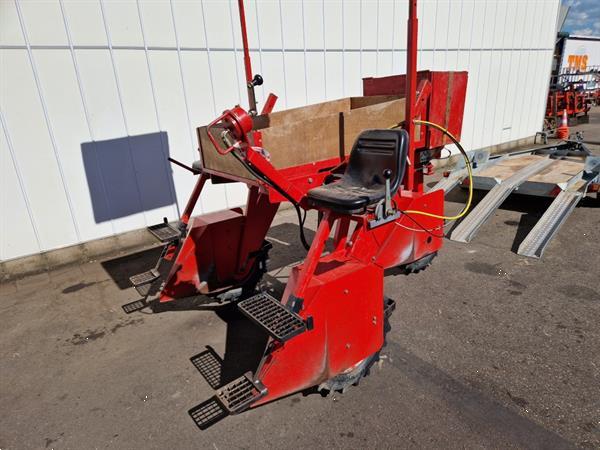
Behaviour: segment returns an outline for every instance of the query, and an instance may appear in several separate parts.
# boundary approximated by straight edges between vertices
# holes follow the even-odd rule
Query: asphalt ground
[[[550,202],[512,195],[468,245],[447,241],[431,267],[417,275],[386,275],[384,292],[398,302],[381,360],[359,386],[328,397],[297,394],[223,420],[201,431],[188,415],[188,410],[214,394],[189,359],[211,346],[224,360],[223,375],[232,378],[254,368],[266,338],[231,306],[212,307],[201,302],[185,302],[171,309],[123,314],[122,305],[138,298],[126,279],[152,266],[160,251],[153,247],[128,256],[117,252],[109,259],[68,267],[0,285],[0,448],[4,449],[273,448],[600,448],[600,210],[594,197],[583,200],[548,247],[541,261],[520,257],[513,252]],[[288,266],[304,258],[293,210],[280,212],[268,236],[274,246],[266,283],[279,288],[285,282]],[[600,141],[600,113],[596,112],[586,130],[585,139]],[[459,211],[466,195],[458,189],[447,197],[447,210]],[[307,227],[314,229],[315,219],[310,215]]]

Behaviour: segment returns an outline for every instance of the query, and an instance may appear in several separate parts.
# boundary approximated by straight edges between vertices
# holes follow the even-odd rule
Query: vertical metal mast
[[[244,62],[249,108],[250,113],[256,113],[256,102],[254,86],[262,84],[262,79],[258,75],[256,80],[253,77],[249,50],[247,33],[244,4],[243,0],[238,0],[238,5],[242,38],[244,55]]]
[[[417,48],[418,42],[417,38],[418,34],[417,0],[409,0],[409,12],[407,24],[407,65],[406,88],[405,119],[405,127],[409,135],[409,146],[408,153],[410,164],[412,164],[413,169],[409,171],[409,175],[406,188],[409,190],[422,189],[422,183],[417,182],[418,178],[422,179],[422,173],[418,171],[418,162],[416,157],[415,140],[414,132],[415,128],[413,121],[415,118],[415,108],[417,77]]]

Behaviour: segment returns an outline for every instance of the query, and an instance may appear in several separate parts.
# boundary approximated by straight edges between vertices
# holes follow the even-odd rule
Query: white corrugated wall
[[[207,123],[226,107],[246,102],[237,5],[236,0],[99,0],[0,0],[0,236],[0,261],[96,239],[160,222],[164,215],[174,220],[193,186],[194,176],[163,163],[167,155],[188,163],[197,158],[195,127]],[[540,129],[551,62],[559,0],[420,0],[419,68],[437,70],[468,70],[469,79],[462,140],[467,148],[477,148],[530,136]],[[405,72],[407,1],[266,0],[245,2],[254,71],[263,75],[266,84],[256,92],[260,101],[272,90],[280,97],[277,108],[292,107],[361,93],[361,77]],[[203,194],[197,213],[244,203],[244,185],[210,186]]]

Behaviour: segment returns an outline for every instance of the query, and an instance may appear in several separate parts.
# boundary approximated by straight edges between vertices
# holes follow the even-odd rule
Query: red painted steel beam
[[[253,77],[248,42],[245,15],[244,0],[238,0],[238,5],[243,46],[244,58],[244,62],[246,78],[247,83],[251,82]]]
[[[405,117],[406,129],[409,135],[408,148],[409,161],[411,165],[407,179],[407,184],[406,188],[409,190],[420,190],[418,186],[417,180],[419,176],[417,161],[414,131],[415,127],[413,121],[415,117],[416,101],[417,65],[418,26],[417,11],[417,0],[409,0],[409,12],[407,24],[407,81],[406,88]]]

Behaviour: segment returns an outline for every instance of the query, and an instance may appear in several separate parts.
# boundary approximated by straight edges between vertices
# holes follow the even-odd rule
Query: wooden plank
[[[278,169],[310,163],[340,156],[340,131],[339,126],[340,122],[339,113],[297,122],[291,122],[285,125],[272,127],[262,130],[263,147],[269,152],[271,158],[271,164]]]
[[[557,184],[566,182],[583,170],[584,166],[583,161],[565,160],[556,160],[545,169],[529,178],[527,181],[532,182],[550,183]],[[518,171],[526,166],[534,163],[541,159],[546,158],[546,156],[534,155],[522,155],[504,160],[478,173],[477,177],[489,177],[498,179],[502,181],[508,178]]]
[[[263,147],[269,152],[272,165],[278,169],[286,168],[344,156],[348,154],[357,136],[365,129],[390,127],[404,120],[404,99],[386,95],[369,98],[346,98],[272,114],[260,118],[263,124],[268,123],[269,127],[261,129]],[[231,155],[219,155],[208,138],[206,127],[201,127],[197,130],[204,167],[210,169],[248,179],[254,179],[240,163]],[[357,108],[350,109],[351,105]]]
[[[202,161],[203,167],[214,170],[251,180],[255,179],[238,160],[230,154],[226,155],[220,155],[216,150],[208,137],[206,127],[197,127],[197,133],[200,146],[200,153],[202,157]]]
[[[405,117],[405,99],[394,100],[394,101],[377,104],[353,110],[344,114],[344,146],[346,154],[350,152],[357,137],[361,132],[367,129],[384,128],[388,128],[397,124],[403,121]]]
[[[298,122],[308,120],[319,117],[327,116],[350,110],[351,104],[351,98],[344,98],[330,101],[281,111],[274,112],[268,115],[268,119],[267,123],[268,127],[282,126],[294,122]]]

